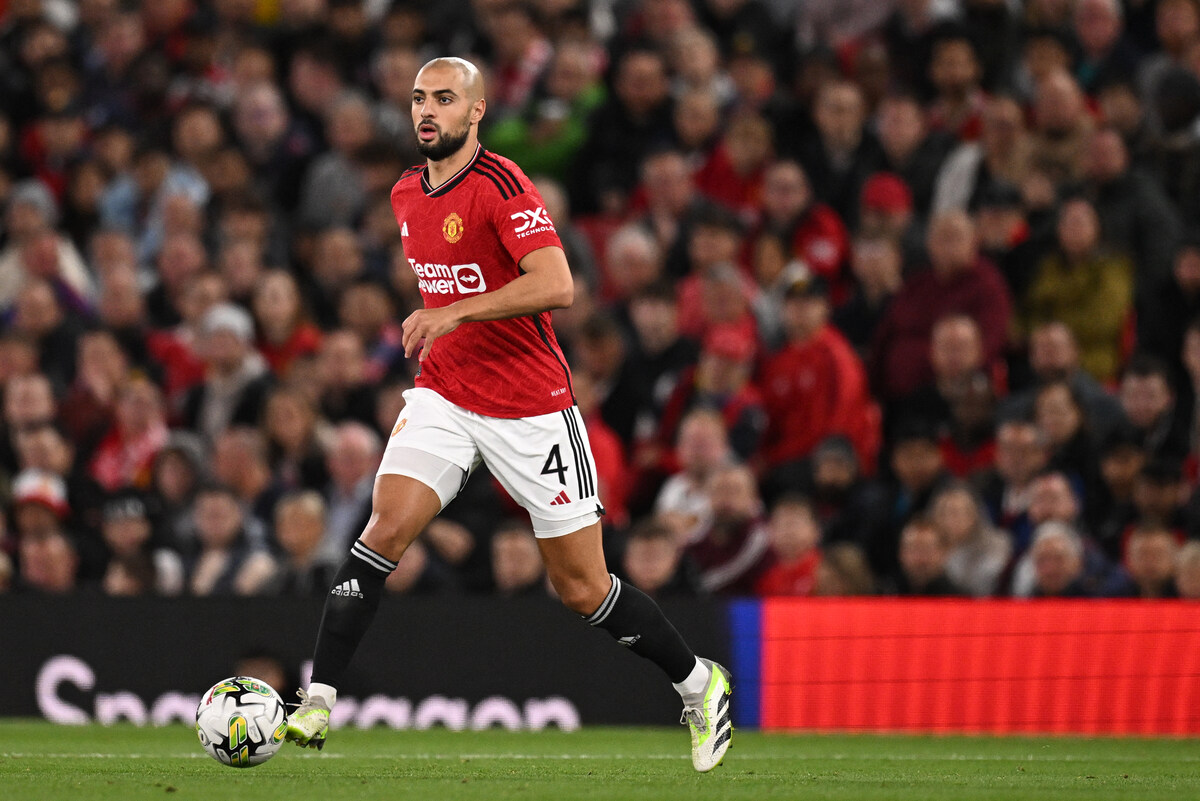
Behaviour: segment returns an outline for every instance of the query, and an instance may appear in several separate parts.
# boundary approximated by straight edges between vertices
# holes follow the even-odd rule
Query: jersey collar
[[[438,197],[447,193],[460,183],[474,166],[480,157],[482,150],[481,145],[477,143],[476,151],[466,165],[465,165],[448,180],[436,188],[431,187],[428,177],[428,164],[421,170],[421,186],[427,197]]]

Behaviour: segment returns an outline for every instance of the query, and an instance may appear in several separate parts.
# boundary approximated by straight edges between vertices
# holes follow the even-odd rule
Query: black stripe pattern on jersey
[[[571,381],[570,371],[551,343],[538,315],[534,314],[531,318],[542,340],[562,369],[564,373],[573,403],[576,401],[573,391],[573,387]],[[525,274],[522,269],[521,274]]]
[[[490,152],[482,151],[479,162],[479,167],[490,171],[494,174],[509,188],[511,197],[524,193],[524,189],[515,173],[501,162]]]
[[[503,199],[508,200],[513,196],[509,191],[504,183],[495,175],[482,167],[482,165],[476,165],[476,172],[489,180],[496,188]]]
[[[422,168],[421,178],[422,188],[428,197],[439,197],[446,194],[462,182],[473,169],[479,159],[482,149],[478,146],[470,161],[451,178],[435,189],[430,184],[428,178],[428,165]]]

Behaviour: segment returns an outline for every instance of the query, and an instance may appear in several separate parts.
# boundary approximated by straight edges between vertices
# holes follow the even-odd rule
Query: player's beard
[[[430,161],[437,162],[444,160],[452,156],[460,150],[466,142],[470,132],[470,124],[466,123],[458,132],[439,131],[439,135],[435,140],[428,142],[423,141],[417,136],[417,150]]]

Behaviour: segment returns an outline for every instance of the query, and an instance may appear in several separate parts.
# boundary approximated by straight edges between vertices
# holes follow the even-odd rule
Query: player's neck
[[[453,177],[467,165],[475,155],[478,145],[477,139],[473,135],[464,143],[463,147],[447,158],[436,162],[427,160],[428,182],[432,188],[436,188]]]

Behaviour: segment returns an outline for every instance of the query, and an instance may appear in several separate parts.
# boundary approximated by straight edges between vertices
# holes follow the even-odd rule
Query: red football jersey
[[[409,168],[392,189],[391,197],[405,255],[418,280],[426,308],[442,307],[473,294],[494,291],[520,276],[519,261],[534,249],[562,245],[540,195],[525,174],[512,161],[478,147],[469,164],[436,189],[429,185],[426,166]],[[416,386],[431,388],[459,407],[484,415],[505,418],[528,417],[560,411],[574,405],[570,373],[551,326],[550,312],[496,321],[463,323],[454,331],[437,339],[417,374]]]

